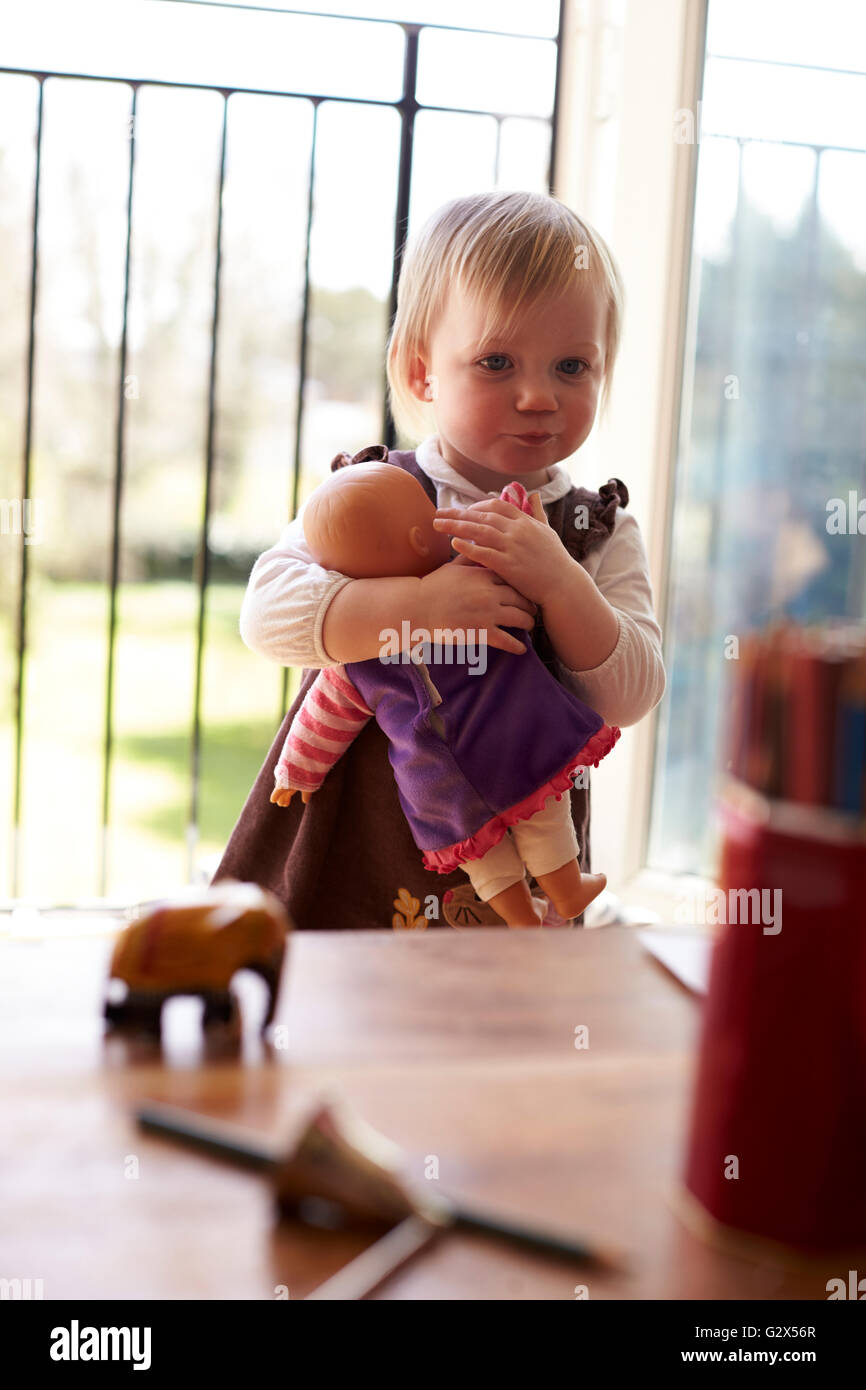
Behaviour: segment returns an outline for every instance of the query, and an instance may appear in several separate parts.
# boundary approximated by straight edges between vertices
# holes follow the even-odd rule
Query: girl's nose
[[[518,410],[527,411],[554,411],[557,407],[557,399],[551,382],[545,378],[525,378],[517,383],[515,405]]]

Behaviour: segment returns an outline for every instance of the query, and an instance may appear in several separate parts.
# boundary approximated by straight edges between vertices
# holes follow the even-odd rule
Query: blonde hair
[[[585,278],[580,282],[600,297],[607,310],[601,411],[606,409],[620,339],[624,297],[622,277],[604,238],[557,198],[537,193],[495,191],[454,199],[436,211],[406,248],[398,288],[397,308],[386,354],[389,404],[399,431],[417,440],[434,429],[432,409],[414,397],[409,385],[410,364],[416,355],[425,356],[450,288],[455,285],[487,307],[485,335],[495,329],[507,331],[521,312],[539,298],[574,286],[576,273]]]

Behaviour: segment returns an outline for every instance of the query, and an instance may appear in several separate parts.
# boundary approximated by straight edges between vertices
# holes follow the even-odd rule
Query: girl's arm
[[[240,611],[240,634],[245,644],[259,655],[287,666],[321,668],[333,663],[322,646],[322,620],[327,606],[334,594],[351,582],[348,577],[315,565],[305,540],[299,516],[285,528],[278,542],[259,557],[253,566]]]
[[[666,689],[661,630],[655,616],[647,558],[640,529],[635,517],[618,508],[614,532],[600,550],[587,557],[587,566],[575,565],[580,574],[570,594],[557,595],[544,606],[545,626],[563,666],[570,688],[609,722],[623,728],[637,723],[659,703]],[[599,628],[596,617],[599,600],[613,615],[616,625],[611,643],[607,628],[596,649],[593,645]],[[584,631],[589,635],[584,646]]]
[[[544,625],[558,658],[569,671],[580,671],[599,667],[605,663],[619,642],[620,628],[616,610],[593,581],[581,564],[569,557],[570,562],[557,588],[542,607]],[[579,612],[579,623],[574,619]]]
[[[381,655],[386,633],[395,634],[401,651],[412,645],[412,630],[422,629],[430,641],[433,633],[451,631],[453,640],[460,640],[468,631],[485,632],[487,645],[518,654],[525,652],[524,644],[503,629],[507,627],[533,628],[535,605],[490,571],[454,560],[422,578],[353,580],[330,598],[323,626],[323,639],[326,650],[343,662],[360,661]],[[393,638],[388,638],[388,647],[394,651]]]
[[[396,632],[403,650],[403,622],[412,629],[487,629],[489,645],[520,653],[524,648],[503,627],[532,628],[534,605],[490,572],[447,565],[423,578],[354,579],[316,565],[308,548],[300,515],[285,529],[277,545],[263,553],[254,564],[240,611],[240,633],[245,644],[258,654],[283,665],[314,668],[375,658],[381,653],[385,631]]]
[[[342,662],[376,657],[381,646],[379,635],[382,628],[399,627],[401,618],[416,619],[418,579],[354,580],[336,571],[325,570],[314,562],[304,536],[300,514],[283,532],[279,542],[259,557],[251,572],[240,613],[240,634],[245,644],[261,656],[287,666],[322,668]],[[326,639],[325,624],[335,597],[351,587],[353,601],[336,611],[344,616],[345,633],[330,623]]]

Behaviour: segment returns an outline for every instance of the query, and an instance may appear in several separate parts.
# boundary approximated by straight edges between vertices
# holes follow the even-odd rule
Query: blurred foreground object
[[[727,769],[733,778],[770,798],[809,808],[821,807],[866,819],[866,626],[851,624],[804,628],[785,623],[743,638],[739,658],[732,662],[729,695],[730,722],[725,735]]]
[[[776,630],[748,640],[735,691],[731,754],[734,773],[721,794],[722,839],[718,879],[721,928],[714,948],[696,1080],[685,1180],[687,1211],[710,1238],[765,1257],[768,1240],[785,1259],[866,1250],[866,943],[863,936],[866,893],[866,819],[863,796],[866,642],[862,628],[821,631]]]
[[[284,1143],[279,1148],[256,1136],[248,1136],[239,1127],[166,1104],[152,1102],[139,1107],[136,1117],[142,1129],[191,1144],[210,1154],[265,1172],[272,1182],[279,1216],[296,1217],[330,1225],[344,1223],[390,1227],[389,1233],[314,1295],[323,1298],[358,1298],[377,1287],[390,1273],[444,1230],[457,1229],[484,1233],[561,1259],[622,1268],[623,1256],[598,1250],[564,1236],[517,1225],[493,1215],[457,1206],[439,1194],[413,1189],[400,1174],[404,1156],[398,1146],[370,1126],[337,1095],[323,1095],[304,1102]]]
[[[272,1022],[291,922],[277,897],[255,885],[228,880],[210,889],[197,887],[161,902],[147,904],[143,916],[126,927],[117,938],[109,969],[104,1016],[110,1028],[160,1033],[161,1007],[170,996],[197,995],[204,1000],[203,1024],[231,1024],[237,1020],[237,1005],[229,987],[233,975],[242,968],[259,974],[268,988],[268,1005],[261,1030]]]

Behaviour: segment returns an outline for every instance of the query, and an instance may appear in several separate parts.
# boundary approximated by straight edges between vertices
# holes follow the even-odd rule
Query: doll
[[[527,867],[563,918],[577,917],[605,886],[605,874],[581,874],[567,793],[575,772],[607,755],[621,733],[554,679],[520,629],[506,629],[526,645],[522,655],[484,646],[484,672],[465,659],[465,651],[427,632],[409,650],[322,669],[293,720],[275,769],[274,805],[287,806],[297,790],[306,803],[352,740],[373,716],[387,736],[400,801],[426,868],[444,873],[463,866],[478,893],[510,926],[537,925],[541,920],[524,874]],[[316,563],[355,578],[428,574],[444,563],[472,563],[461,556],[452,560],[449,539],[432,528],[435,508],[415,477],[386,463],[360,463],[336,472],[311,495],[303,515],[304,536]],[[500,495],[547,525],[537,493],[531,501],[519,483],[510,483]]]

